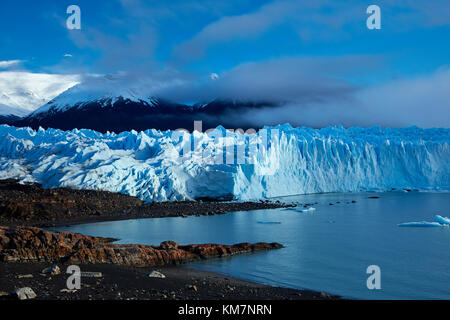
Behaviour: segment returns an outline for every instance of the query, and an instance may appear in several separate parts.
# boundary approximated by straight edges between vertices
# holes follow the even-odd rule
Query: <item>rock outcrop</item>
[[[78,264],[99,264],[104,263],[133,266],[158,266],[183,263],[210,258],[229,256],[242,253],[247,253],[282,248],[282,244],[274,243],[242,243],[234,245],[206,244],[181,246],[172,241],[162,242],[160,246],[117,244],[112,243],[115,239],[88,236],[80,234],[65,232],[52,232],[38,228],[21,226],[17,227],[0,226],[0,261],[7,262],[33,262],[38,261],[54,263],[63,262]]]

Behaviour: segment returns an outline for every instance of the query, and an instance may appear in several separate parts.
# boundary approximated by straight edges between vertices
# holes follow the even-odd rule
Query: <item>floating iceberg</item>
[[[252,200],[306,193],[366,191],[387,191],[393,189],[450,190],[450,129],[420,129],[415,127],[398,129],[330,127],[318,130],[310,128],[294,128],[288,125],[264,128],[278,131],[276,143],[269,142],[266,148],[257,148],[248,153],[248,142],[258,135],[228,131],[225,137],[217,139],[212,132],[205,133],[195,132],[175,135],[173,131],[162,131],[152,130],[102,134],[91,130],[75,130],[69,131],[19,128],[2,125],[0,129],[0,179],[13,178],[26,182],[39,182],[45,187],[67,187],[111,191],[137,196],[146,201],[170,201],[205,198]],[[207,161],[212,157],[228,160],[229,153],[223,153],[223,147],[227,150],[244,150],[242,159],[231,154],[232,163]],[[219,127],[215,131],[225,132],[224,128]]]
[[[433,222],[422,221],[420,222],[412,222],[399,224],[398,226],[403,227],[439,227],[450,226],[450,219],[446,217],[443,217],[439,215],[436,215]]]
[[[257,221],[257,223],[262,224],[281,224],[281,222],[275,221]]]
[[[436,215],[434,219],[434,223],[435,222],[445,225],[450,225],[450,218],[439,216],[441,215]]]
[[[397,225],[400,227],[442,227],[443,225],[437,222],[430,222],[422,221],[420,222],[414,222],[404,223]]]

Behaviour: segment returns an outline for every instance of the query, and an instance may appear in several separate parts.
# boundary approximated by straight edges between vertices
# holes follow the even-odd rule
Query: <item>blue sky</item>
[[[101,58],[109,54],[105,50],[113,49],[115,40],[133,48],[131,36],[136,35],[142,49],[138,57],[140,61],[162,65],[176,60],[175,51],[180,45],[189,41],[193,44],[204,28],[228,17],[256,14],[265,5],[273,6],[278,2],[264,1],[120,1],[116,0],[106,1],[42,1],[2,0],[0,4],[0,27],[4,32],[0,38],[1,60],[24,60],[26,67],[33,71],[53,71],[70,72],[79,68],[92,72],[114,73],[123,67],[122,63],[102,63]],[[420,1],[400,1],[398,6],[391,5],[394,1],[377,1],[382,11],[382,30],[367,30],[365,23],[368,16],[365,12],[366,6],[374,1],[323,1],[323,7],[302,9],[304,1],[297,1],[296,12],[281,12],[279,20],[255,32],[245,30],[245,22],[242,30],[216,41],[204,36],[204,54],[182,62],[180,69],[195,72],[224,72],[241,63],[296,56],[381,55],[387,67],[379,72],[382,77],[399,77],[428,72],[449,63],[450,49],[450,24],[432,20],[450,8],[444,1],[425,1],[437,3],[431,13],[425,14],[420,10]],[[82,11],[82,31],[65,29],[66,9],[69,4],[78,4]],[[92,32],[97,32],[111,42],[111,48],[106,43],[97,47],[90,45],[84,46],[73,39],[80,33],[92,38]],[[316,18],[304,19],[308,13],[318,14]],[[73,54],[73,59],[63,58],[65,53]],[[410,6],[407,2],[418,2],[418,7]],[[261,19],[270,17],[270,9],[267,15],[262,14]],[[326,5],[334,2],[341,2],[343,5]]]
[[[142,0],[74,1],[49,1],[1,0],[0,5],[0,61],[20,60],[15,68],[32,72],[63,74],[105,74],[121,72],[142,73],[162,78],[179,77],[197,82],[214,72],[220,75],[234,74],[238,70],[255,70],[246,66],[255,64],[265,69],[268,62],[300,59],[304,62],[299,64],[279,63],[289,74],[296,66],[301,74],[306,65],[311,67],[306,77],[316,74],[328,78],[337,78],[357,87],[381,86],[389,82],[434,77],[437,71],[448,69],[450,53],[450,2],[446,0],[332,1],[323,0],[313,1],[299,0],[265,1],[234,0],[222,1],[146,1]],[[82,30],[68,30],[65,26],[67,17],[66,8],[72,4],[79,5],[82,13]],[[372,3],[381,7],[382,30],[369,30],[366,26],[366,9]],[[267,76],[284,78],[286,73],[276,74]],[[356,57],[357,64],[353,63],[352,57]],[[305,64],[304,59],[314,61]]]

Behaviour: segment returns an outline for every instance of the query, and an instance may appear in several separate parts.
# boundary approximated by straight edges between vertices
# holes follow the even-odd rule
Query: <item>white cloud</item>
[[[201,57],[209,45],[213,43],[225,41],[238,37],[246,37],[258,34],[267,30],[273,26],[285,21],[287,17],[291,16],[292,12],[298,9],[298,4],[292,1],[281,1],[271,3],[262,7],[258,10],[251,13],[233,16],[226,16],[208,25],[204,28],[193,38],[179,45],[175,50],[178,55],[192,57]]]
[[[247,13],[220,17],[219,19],[205,26],[190,39],[178,45],[174,50],[175,56],[182,61],[186,61],[203,57],[209,47],[215,44],[238,39],[250,39],[258,36],[282,24],[288,24],[299,36],[299,41],[307,41],[313,39],[323,39],[329,42],[334,41],[342,36],[349,37],[345,27],[352,24],[352,35],[366,30],[360,27],[361,22],[365,23],[367,3],[359,1],[299,0],[281,0],[271,2],[262,6],[256,10]],[[382,14],[390,18],[383,21],[384,28],[388,28],[393,31],[405,31],[416,28],[450,25],[450,4],[448,0],[425,1],[421,0],[392,0],[380,5],[382,10]]]
[[[18,66],[24,61],[20,60],[9,60],[5,61],[0,61],[0,69],[9,69],[9,68]]]
[[[64,91],[80,82],[80,76],[76,75],[63,75],[21,72],[5,71],[0,73],[0,104],[3,107],[1,112],[5,113],[5,109],[10,113],[22,116],[26,111],[30,112],[38,108],[52,99]]]
[[[362,122],[365,119],[373,124],[377,123],[389,126],[407,126],[416,125],[422,127],[443,127],[450,128],[450,68],[444,67],[431,74],[413,78],[396,80],[383,84],[364,89],[359,92],[356,97],[361,103],[363,113],[360,117]]]

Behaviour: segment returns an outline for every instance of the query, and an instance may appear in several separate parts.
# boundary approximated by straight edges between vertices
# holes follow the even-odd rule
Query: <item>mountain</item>
[[[3,124],[12,125],[16,122],[20,120],[21,120],[21,118],[17,116],[12,114],[7,114],[9,115],[0,115],[0,124]]]
[[[27,126],[37,129],[38,127],[70,130],[75,128],[91,129],[101,132],[111,131],[116,132],[135,130],[139,131],[148,129],[169,130],[184,128],[191,131],[195,120],[203,120],[203,128],[214,128],[221,125],[227,128],[237,128],[235,117],[228,117],[253,108],[261,108],[275,105],[273,103],[263,102],[218,100],[190,105],[173,102],[167,99],[158,98],[145,93],[152,90],[145,83],[131,87],[119,79],[112,76],[107,76],[91,82],[79,84],[69,89],[43,106],[22,119],[14,123],[15,126]],[[244,125],[243,129],[254,127],[252,123],[239,123]]]
[[[0,105],[0,124],[6,124],[11,125],[21,119],[22,118],[16,114],[22,114],[20,115],[26,114],[26,111],[25,111],[21,109],[12,108],[8,106],[1,104]]]

